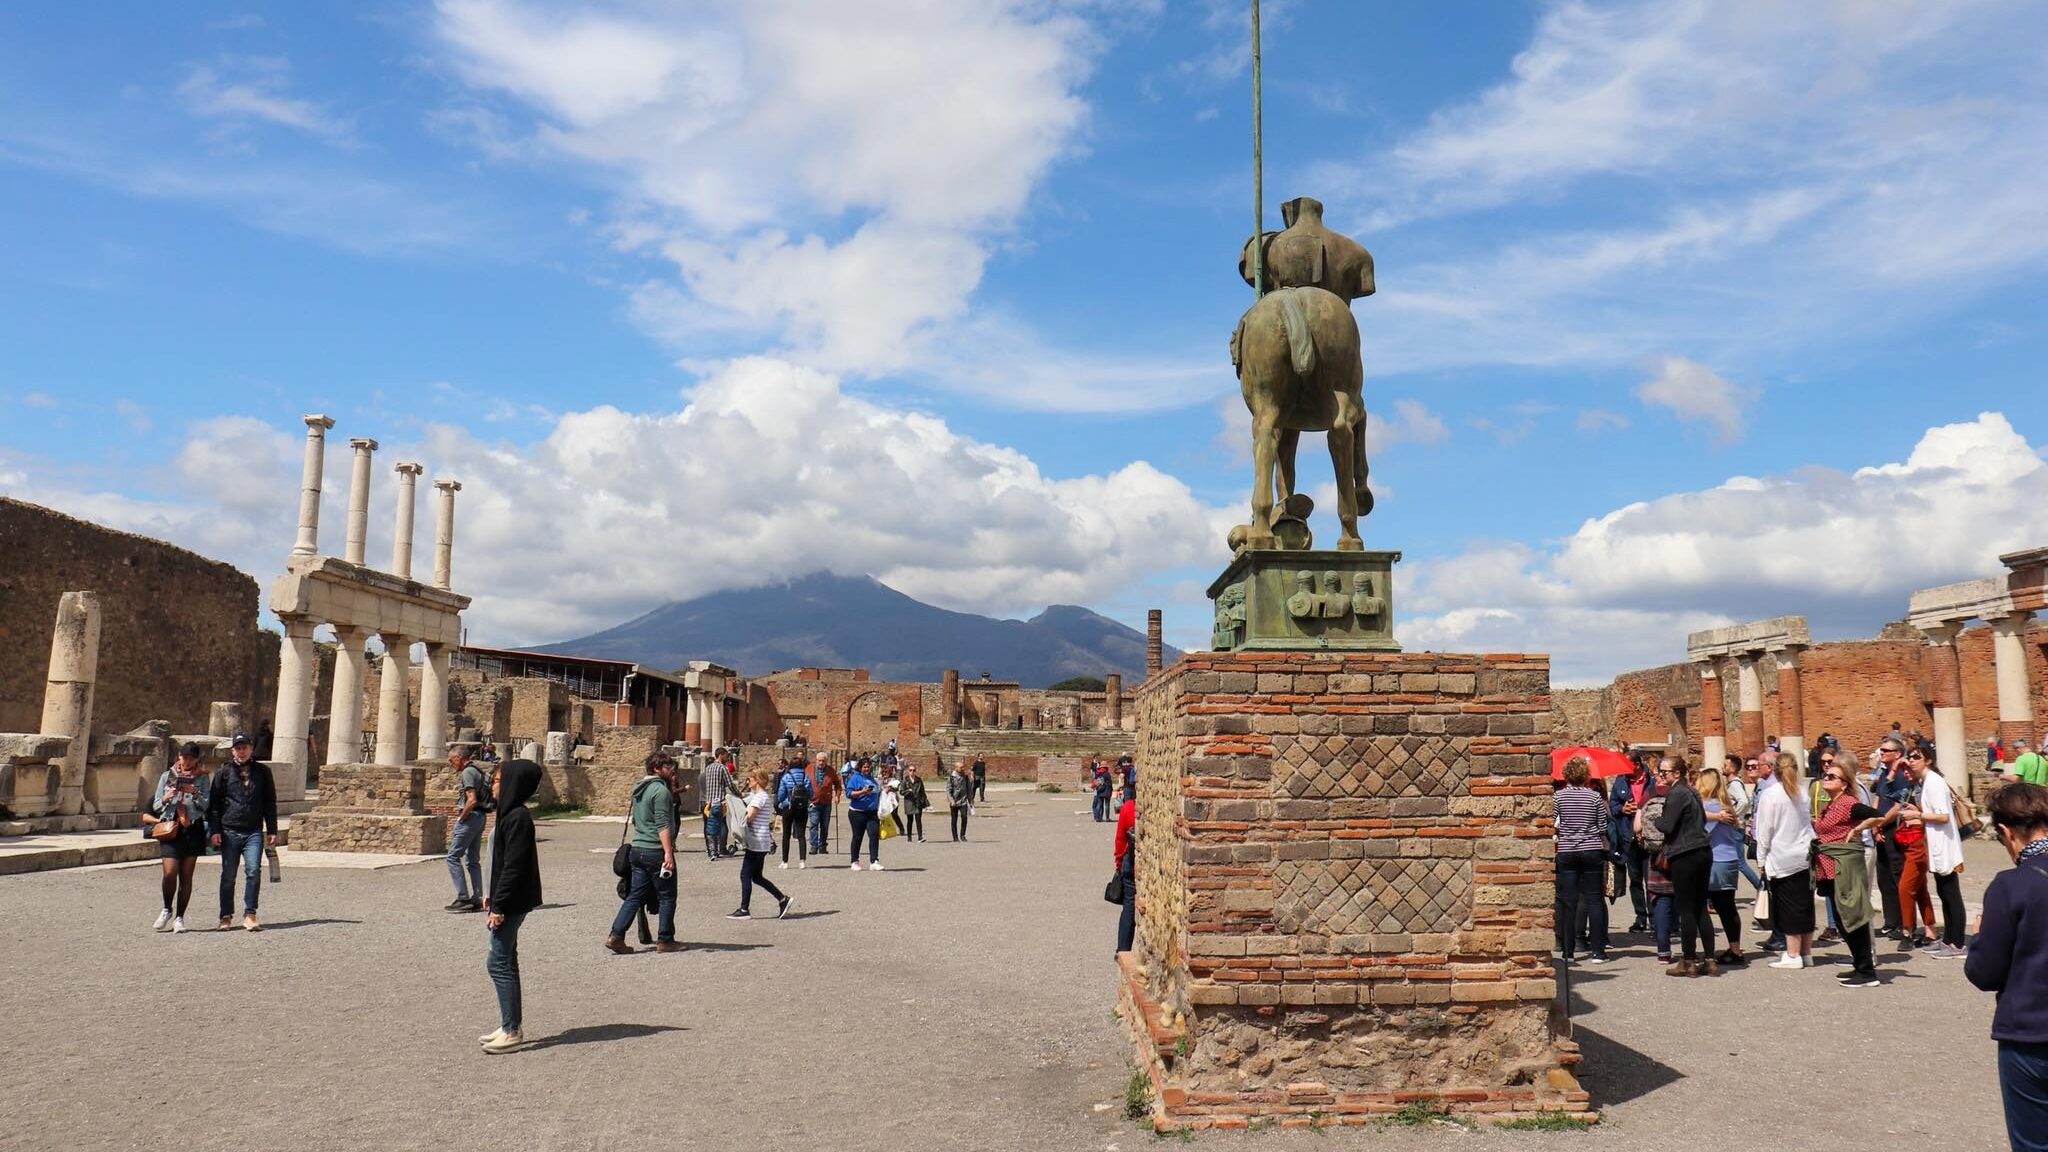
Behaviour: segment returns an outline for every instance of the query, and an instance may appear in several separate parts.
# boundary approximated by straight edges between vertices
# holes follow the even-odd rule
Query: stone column
[[[2031,616],[2031,612],[2017,612],[1989,621],[1993,629],[2000,739],[2009,747],[2018,740],[2033,742],[2036,738],[2033,727],[2026,645],[2023,632]]]
[[[1163,666],[1163,618],[1161,609],[1149,609],[1147,615],[1147,645],[1146,666],[1147,678],[1158,674]]]
[[[62,757],[51,762],[58,775],[55,815],[80,815],[85,801],[84,786],[91,741],[91,727],[101,628],[100,600],[94,591],[69,591],[60,597],[51,647],[39,734],[69,737],[69,743]]]
[[[411,579],[414,549],[413,542],[416,505],[416,483],[424,468],[418,463],[400,463],[395,468],[398,478],[398,496],[391,573],[405,579]]]
[[[714,749],[724,746],[725,741],[725,698],[721,695],[711,695],[706,697],[706,719],[707,739],[710,746]]]
[[[1921,629],[1929,644],[1926,653],[1937,767],[1950,783],[1967,790],[1969,762],[1958,649],[1955,642],[1962,628],[1960,621]]]
[[[375,439],[356,438],[348,441],[354,452],[346,527],[345,559],[348,563],[360,565],[365,563],[368,509],[372,458],[379,445]]]
[[[954,669],[947,669],[942,672],[941,693],[941,714],[945,725],[957,727],[960,723],[961,717],[959,673]]]
[[[418,739],[418,759],[422,761],[440,761],[447,755],[448,687],[452,653],[446,644],[427,644],[426,659],[421,668],[420,715]]]
[[[1712,662],[1701,664],[1700,672],[1702,692],[1701,719],[1701,763],[1719,770],[1727,752],[1727,741],[1723,689],[1717,669]]]
[[[367,668],[365,645],[369,634],[365,628],[336,627],[337,652],[330,709],[330,721],[326,763],[354,763],[360,761],[363,711],[363,689]]]
[[[451,587],[452,545],[454,530],[454,511],[455,493],[461,490],[461,483],[448,480],[436,481],[437,501],[436,540],[433,584],[436,588],[448,591]]]
[[[381,663],[377,734],[373,763],[389,766],[406,766],[411,637],[382,634],[385,648]]]
[[[702,693],[696,688],[687,688],[685,699],[684,743],[701,749],[704,745],[704,727]]]
[[[324,459],[324,439],[326,431],[334,426],[335,420],[324,415],[310,414],[302,417],[308,430],[302,470],[302,488],[297,537],[292,553],[296,557],[312,557],[318,554],[318,527]]]
[[[1737,653],[1738,687],[1738,752],[1745,757],[1761,755],[1765,742],[1765,727],[1761,684],[1756,665],[1759,653],[1752,651]]]
[[[271,764],[279,799],[302,799],[311,758],[309,736],[311,713],[311,693],[316,664],[313,637],[315,622],[302,616],[281,618],[284,634],[280,649],[280,667],[275,714],[273,718],[273,747]]]
[[[1110,673],[1105,676],[1105,705],[1106,727],[1113,731],[1122,730],[1122,682],[1120,674]]]
[[[1795,751],[1803,760],[1806,747],[1803,733],[1804,725],[1798,647],[1790,647],[1775,651],[1779,703],[1778,734],[1781,749]]]

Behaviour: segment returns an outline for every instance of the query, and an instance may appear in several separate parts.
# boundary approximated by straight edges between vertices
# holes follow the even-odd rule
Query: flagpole
[[[1262,145],[1262,73],[1260,0],[1251,0],[1251,49],[1255,221],[1253,233],[1253,284],[1256,297],[1262,297],[1264,292],[1263,245],[1263,168]]]

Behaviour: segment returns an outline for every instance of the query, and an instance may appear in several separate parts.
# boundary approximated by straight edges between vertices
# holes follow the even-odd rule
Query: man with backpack
[[[675,848],[677,818],[672,788],[678,766],[672,757],[656,751],[645,760],[645,775],[631,794],[627,831],[630,868],[628,889],[605,942],[606,949],[618,954],[631,954],[636,950],[625,943],[624,934],[652,893],[658,904],[657,952],[680,952],[686,947],[675,940],[675,914],[677,899]]]
[[[808,814],[810,805],[811,789],[802,759],[785,762],[776,785],[775,808],[782,821],[781,856],[780,869],[788,869],[791,840],[795,839],[798,856],[797,867],[801,870],[807,867]]]
[[[486,824],[486,815],[494,806],[489,780],[482,765],[472,760],[472,746],[465,744],[451,745],[448,760],[457,777],[457,805],[446,860],[456,897],[444,910],[457,913],[481,912],[483,892],[480,850]]]

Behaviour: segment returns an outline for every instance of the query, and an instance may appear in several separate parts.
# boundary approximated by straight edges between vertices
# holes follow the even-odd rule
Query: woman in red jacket
[[[1124,882],[1124,899],[1122,903],[1116,950],[1120,953],[1129,951],[1133,944],[1135,929],[1135,907],[1137,894],[1133,845],[1136,815],[1135,797],[1125,799],[1118,813],[1114,841],[1114,863]]]

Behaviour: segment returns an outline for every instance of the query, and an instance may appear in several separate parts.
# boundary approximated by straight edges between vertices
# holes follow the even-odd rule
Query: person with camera
[[[185,932],[184,918],[191,898],[196,863],[206,850],[206,815],[209,804],[208,777],[202,772],[203,752],[195,742],[184,743],[173,765],[161,775],[143,821],[147,835],[159,842],[162,865],[162,910],[153,923],[154,931]]]
[[[219,891],[219,929],[225,931],[233,925],[235,864],[239,861],[243,875],[244,930],[259,931],[258,911],[264,851],[277,845],[277,814],[275,788],[269,768],[253,757],[254,747],[249,735],[238,733],[233,737],[230,762],[216,771],[209,787],[207,819],[212,845],[221,852],[222,867]]]
[[[2002,844],[2015,866],[1993,878],[1984,896],[1980,933],[1968,951],[1963,971],[1973,985],[1998,997],[1990,1031],[1998,1046],[1998,1069],[2010,1146],[2016,1152],[2048,1152],[2048,788],[2017,781],[2005,785],[1988,800],[1987,807]]]
[[[655,952],[680,952],[686,947],[675,940],[675,914],[677,899],[675,848],[677,817],[672,789],[677,770],[676,760],[664,752],[650,754],[644,763],[645,775],[631,794],[629,852],[631,868],[626,895],[612,923],[605,947],[616,954],[631,954],[636,950],[626,943],[623,936],[652,893],[659,906]]]

